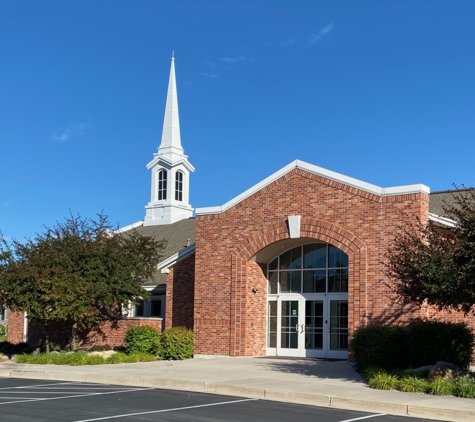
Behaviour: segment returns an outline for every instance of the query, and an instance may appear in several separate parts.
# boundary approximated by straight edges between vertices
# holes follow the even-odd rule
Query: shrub
[[[381,371],[372,376],[372,377],[368,379],[368,383],[371,388],[375,389],[388,390],[392,390],[397,389],[399,382],[398,378],[394,375]]]
[[[158,354],[161,358],[169,360],[178,360],[191,358],[193,357],[194,349],[193,332],[185,327],[174,327],[164,331],[161,336],[160,341],[160,345]]]
[[[438,361],[442,361],[449,362],[466,369],[470,364],[474,342],[474,337],[472,331],[463,323],[456,323],[432,321],[420,321],[411,324],[408,328],[407,339],[409,358],[410,364],[415,367],[435,364]]]
[[[5,337],[6,335],[6,329],[5,325],[1,324],[0,325],[0,337]]]
[[[442,378],[437,378],[431,382],[429,386],[428,392],[433,395],[446,396],[455,395],[455,384],[450,380]]]
[[[157,360],[156,356],[148,353],[133,352],[128,354],[121,352],[117,352],[106,359],[105,363],[110,364],[128,363],[156,361]]]
[[[455,395],[459,397],[468,398],[475,398],[475,380],[469,378],[463,377],[459,377],[455,382]]]
[[[411,376],[406,376],[400,379],[398,384],[397,389],[404,392],[425,393],[429,388],[429,384],[426,380],[414,375],[409,375]]]
[[[17,363],[40,364],[71,365],[69,366],[91,365],[125,363],[145,362],[154,361],[156,360],[156,356],[145,353],[138,353],[136,352],[129,354],[119,352],[106,359],[99,355],[89,355],[83,351],[78,352],[55,354],[49,354],[43,353],[36,355],[20,354],[15,357]]]
[[[15,352],[15,345],[6,341],[2,342],[0,342],[0,353],[6,355],[13,355]]]
[[[132,326],[128,327],[125,338],[125,349],[126,353],[132,353],[136,352],[152,354],[156,356],[158,351],[160,340],[160,334],[158,330],[152,327],[148,326]]]
[[[371,326],[358,329],[355,333],[351,341],[351,346],[354,353],[355,362],[359,370],[363,371],[367,368],[373,365],[385,369],[403,368],[407,367],[407,354],[405,348],[405,331],[402,327],[390,326]]]

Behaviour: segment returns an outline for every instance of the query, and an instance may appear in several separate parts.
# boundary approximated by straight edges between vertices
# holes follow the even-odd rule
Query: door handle
[[[296,332],[298,333],[299,331],[299,324],[297,323],[295,327]]]
[[[301,324],[301,329],[300,333],[303,333],[305,330],[305,324]]]

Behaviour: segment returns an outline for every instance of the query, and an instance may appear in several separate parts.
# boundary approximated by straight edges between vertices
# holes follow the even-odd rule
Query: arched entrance
[[[337,247],[323,242],[305,244],[294,247],[280,254],[269,262],[267,270],[267,355],[276,356],[299,356],[346,359],[348,354],[348,255]]]

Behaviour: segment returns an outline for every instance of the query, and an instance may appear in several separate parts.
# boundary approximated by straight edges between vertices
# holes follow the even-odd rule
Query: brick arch
[[[329,243],[347,253],[349,258],[349,289],[348,293],[349,307],[349,329],[350,335],[359,327],[366,324],[367,292],[367,247],[364,242],[351,232],[338,225],[317,219],[307,218],[301,218],[300,238],[309,238]],[[243,263],[248,262],[261,250],[273,243],[290,238],[286,220],[265,225],[262,229],[246,239],[236,246],[235,251]]]
[[[316,219],[302,218],[301,223],[300,238],[311,238],[329,243],[337,247],[352,257],[366,253],[366,245],[351,232],[335,224]],[[259,231],[248,237],[246,241],[236,246],[236,250],[241,257],[246,261],[248,261],[261,250],[273,243],[290,238],[286,220],[276,223],[272,223],[265,226]]]

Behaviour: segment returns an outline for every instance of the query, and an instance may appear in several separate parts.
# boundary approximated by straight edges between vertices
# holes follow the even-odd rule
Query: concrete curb
[[[436,406],[432,407],[423,405],[404,403],[393,403],[381,401],[359,399],[330,395],[292,392],[262,388],[258,388],[216,383],[183,381],[179,380],[154,378],[152,377],[107,375],[83,372],[79,373],[70,372],[44,371],[29,369],[27,365],[14,364],[11,369],[0,368],[0,377],[78,382],[86,382],[104,384],[111,384],[127,386],[177,390],[262,399],[291,403],[350,410],[416,417],[426,419],[459,422],[475,422],[475,400],[469,399],[463,403],[463,408],[452,408]]]

